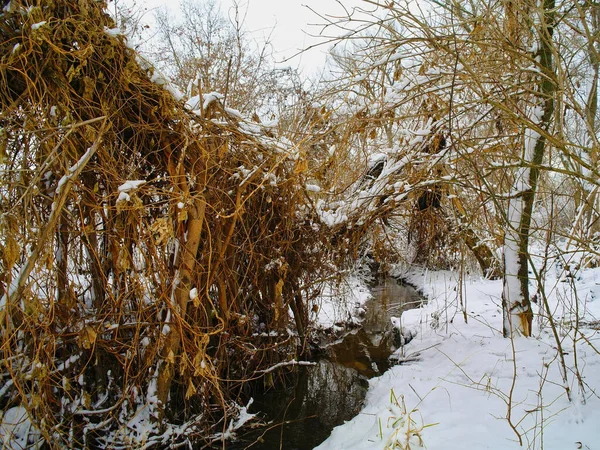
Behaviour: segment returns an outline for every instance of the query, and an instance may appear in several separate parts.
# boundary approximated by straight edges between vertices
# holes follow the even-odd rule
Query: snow
[[[112,37],[116,37],[124,34],[121,29],[117,27],[113,28],[109,28],[105,26],[104,28],[104,32],[108,35]]]
[[[191,97],[187,100],[186,105],[187,108],[193,111],[198,110],[199,110],[200,104],[200,97],[201,96],[198,95]]]
[[[68,169],[68,173],[62,176],[57,185],[54,195],[55,198],[58,198],[62,188],[66,182],[73,178],[75,172],[85,165],[95,150],[95,146],[92,146],[86,150],[86,151],[76,163]],[[45,178],[47,175],[48,179],[52,174],[50,171],[50,175],[46,171]],[[53,203],[53,209],[55,204]]]
[[[520,267],[519,256],[519,230],[522,213],[522,203],[519,198],[511,198],[508,207],[508,227],[506,231],[504,247],[504,264],[505,268],[504,281],[504,294],[506,299],[518,299],[521,294],[521,288],[518,276]],[[512,323],[518,323],[520,311],[515,310],[506,315],[505,319],[508,323],[504,325],[506,330],[513,330]]]
[[[525,137],[523,151],[523,166],[517,171],[508,206],[507,216],[508,224],[504,241],[504,264],[505,268],[504,285],[504,298],[510,307],[510,312],[504,316],[504,329],[512,332],[518,332],[519,327],[520,315],[525,312],[519,305],[521,304],[522,294],[518,275],[520,267],[519,256],[520,229],[524,206],[524,202],[522,194],[530,188],[530,169],[528,165],[533,159],[535,147],[541,136],[537,131],[529,127],[525,131]],[[544,109],[538,106],[529,111],[529,121],[536,127],[541,123]]]
[[[371,167],[378,163],[379,162],[386,162],[388,158],[388,155],[384,153],[379,152],[375,152],[371,154],[370,154],[368,158],[368,166]]]
[[[344,225],[351,227],[355,224],[361,224],[361,217],[366,216],[380,207],[380,198],[394,185],[393,180],[405,165],[411,162],[415,163],[415,157],[419,154],[410,154],[398,155],[396,149],[388,149],[389,154],[377,153],[371,156],[368,161],[369,169],[379,162],[383,162],[381,171],[375,178],[367,172],[365,177],[353,186],[350,193],[346,195],[345,200],[330,202],[319,199],[315,205],[315,210],[319,216],[320,222],[329,227]],[[423,187],[429,184],[434,184],[433,180],[425,180],[412,188]],[[399,200],[409,194],[405,192],[396,198]],[[415,152],[419,150],[414,148]]]
[[[130,201],[131,199],[129,192],[137,189],[147,182],[144,180],[129,180],[124,183],[118,187],[119,196],[118,197],[116,203],[119,203],[125,201]]]
[[[248,413],[248,409],[253,403],[255,399],[251,398],[250,399],[247,405],[243,407],[236,405],[238,409],[238,416],[236,420],[231,420],[227,429],[224,433],[218,433],[214,436],[211,437],[213,442],[219,441],[223,440],[223,441],[231,439],[235,437],[235,431],[239,429],[247,423],[255,418],[257,414],[252,414]]]
[[[141,67],[151,71],[150,81],[160,86],[162,86],[174,97],[176,101],[181,101],[185,96],[176,86],[172,84],[167,76],[163,74],[157,69],[153,67],[149,62],[147,62],[141,58],[139,58],[138,61]]]
[[[278,363],[266,369],[257,371],[257,372],[262,373],[267,373],[272,372],[282,367],[295,366],[313,366],[318,364],[316,362],[306,361],[297,361],[293,359],[291,360]]]
[[[361,278],[352,276],[342,281],[339,285],[330,284],[326,284],[317,302],[318,309],[312,319],[319,326],[323,328],[335,327],[335,324],[349,320],[357,322],[359,321],[356,314],[371,297],[370,290]]]
[[[56,368],[56,372],[61,372],[69,368],[69,367],[80,359],[80,355],[76,354],[74,354],[69,357],[66,361],[59,364]]]
[[[202,111],[206,111],[209,105],[216,101],[220,101],[224,99],[224,95],[218,92],[211,92],[203,95],[203,102],[201,106],[200,101],[201,99],[199,95],[196,95],[189,98],[186,103],[186,107],[193,112],[200,113],[200,107],[202,107]],[[243,120],[243,116],[238,110],[230,108],[225,108],[226,112],[235,118]]]
[[[42,21],[31,25],[31,30],[33,31],[37,30],[42,27],[48,22],[46,21]]]
[[[599,331],[581,326],[577,337],[564,325],[559,331],[568,368],[569,387],[574,400],[569,403],[560,370],[554,338],[547,326],[534,328],[534,337],[502,338],[501,281],[490,281],[475,277],[464,279],[461,290],[458,273],[414,271],[403,275],[422,290],[430,301],[423,308],[404,312],[401,319],[402,326],[416,334],[415,338],[397,353],[398,359],[410,362],[395,366],[381,376],[371,380],[364,408],[354,419],[334,429],[330,437],[316,449],[323,450],[366,450],[400,448],[419,448],[451,450],[478,449],[510,450],[522,448],[554,450],[599,448],[600,398],[594,390],[600,383],[600,356],[598,350]],[[556,320],[565,323],[574,319],[573,299],[579,299],[580,323],[597,323],[600,315],[600,269],[589,269],[581,273],[574,285],[565,282],[565,274],[557,267],[546,277],[546,287]],[[574,363],[575,349],[585,390],[578,387]],[[463,320],[460,295],[467,311],[468,323]],[[523,443],[519,445],[519,437],[508,423],[508,414]]]
[[[262,121],[262,126],[267,129],[269,129],[276,128],[279,124],[279,120],[276,118],[272,120],[267,120],[263,122]]]
[[[167,310],[167,314],[165,319],[165,323],[163,325],[161,333],[165,336],[169,334],[171,329],[169,324],[171,321],[171,309]],[[180,284],[177,281],[176,285]]]
[[[163,85],[167,85],[169,82],[168,78],[164,75],[158,70],[154,69],[151,76],[150,81],[156,84],[163,86]]]
[[[246,133],[252,135],[261,135],[263,131],[263,128],[258,124],[250,122],[244,122],[240,123],[240,129]]]
[[[118,197],[116,203],[118,203],[124,201],[130,201],[130,195],[125,192],[121,192]]]
[[[225,107],[227,108],[224,108],[227,113],[236,118],[241,120],[245,120],[244,119],[240,111],[236,109]]]
[[[238,429],[251,420],[257,415],[248,413],[248,409],[255,400],[251,398],[246,406],[240,408],[239,415],[233,427],[234,429]]]
[[[209,105],[216,101],[222,100],[224,97],[224,95],[220,93],[216,92],[212,92],[205,95],[204,94],[203,111],[207,109]]]
[[[173,96],[176,101],[181,101],[185,97],[183,93],[174,85],[172,83],[168,83],[165,87],[169,93]]]
[[[23,406],[17,406],[9,409],[4,413],[0,427],[0,444],[2,444],[2,449],[9,450],[15,450],[29,448],[37,449],[41,447],[42,442],[40,438],[40,432],[35,428],[27,411]]]

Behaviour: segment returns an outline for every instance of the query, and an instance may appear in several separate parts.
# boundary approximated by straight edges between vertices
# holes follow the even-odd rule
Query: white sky
[[[318,35],[322,30],[323,19],[314,13],[311,9],[323,15],[333,15],[338,16],[345,15],[344,9],[337,0],[248,0],[243,4],[247,9],[246,23],[249,31],[253,31],[259,38],[273,32],[271,39],[276,51],[277,59],[281,60],[292,56],[300,50],[323,41],[324,40],[310,35]],[[323,66],[328,45],[324,45],[311,50],[290,61],[290,65],[299,66],[309,73]],[[343,0],[343,4],[348,10],[363,3],[361,0]],[[224,10],[233,3],[233,0],[221,0]],[[328,33],[334,32],[340,34],[342,32],[330,29]]]
[[[323,40],[309,35],[316,35],[320,33],[322,28],[313,24],[323,24],[323,20],[310,10],[310,8],[324,15],[344,16],[344,7],[350,11],[353,7],[361,5],[369,7],[361,0],[238,0],[241,10],[246,12],[245,26],[260,43],[270,35],[271,42],[274,48],[277,61],[281,61],[294,55],[301,49],[316,44]],[[285,63],[287,66],[298,67],[307,75],[311,75],[324,65],[327,45],[313,49]],[[143,2],[143,7],[151,9],[155,7],[166,6],[172,9],[174,13],[179,10],[179,0],[147,0]],[[222,12],[227,16],[234,0],[220,0]],[[151,20],[152,12],[145,18]],[[343,34],[340,30],[336,34]],[[201,2],[205,0],[195,0]]]

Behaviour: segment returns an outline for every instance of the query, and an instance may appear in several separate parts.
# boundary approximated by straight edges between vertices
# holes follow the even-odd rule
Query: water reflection
[[[352,331],[342,342],[331,346],[331,359],[338,363],[356,370],[363,375],[369,378],[380,375],[390,367],[389,355],[400,345],[391,325],[391,317],[400,317],[403,311],[420,306],[423,299],[419,293],[412,287],[402,284],[391,278],[385,278],[371,289],[372,298],[365,305],[365,315],[360,329]]]
[[[256,395],[253,409],[259,411],[268,418],[275,418],[274,423],[265,429],[242,437],[238,443],[227,448],[274,449],[301,450],[314,448],[324,440],[335,426],[351,418],[359,412],[368,386],[367,379],[354,370],[327,360],[320,360],[316,366],[303,366],[298,368],[295,383],[286,390],[272,390],[262,395]]]
[[[392,279],[385,279],[371,289],[373,298],[367,302],[364,319],[361,328],[352,331],[339,342],[328,347],[324,355],[315,366],[299,366],[286,388],[256,394],[252,412],[260,411],[262,416],[271,422],[267,427],[242,436],[238,442],[227,446],[228,449],[272,450],[276,449],[295,450],[311,450],[328,437],[334,427],[350,419],[360,411],[368,386],[368,378],[379,375],[389,368],[390,363],[388,359],[394,347],[394,335],[391,328],[391,317],[399,317],[404,310],[418,306],[423,298],[413,288],[400,284]]]

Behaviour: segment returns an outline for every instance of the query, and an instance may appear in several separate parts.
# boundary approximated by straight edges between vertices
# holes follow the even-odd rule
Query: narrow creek
[[[268,425],[243,436],[226,448],[232,449],[275,450],[311,450],[325,440],[330,434],[332,429],[355,416],[361,410],[368,387],[368,379],[380,375],[390,367],[389,357],[398,343],[392,330],[390,317],[399,317],[403,311],[420,306],[423,298],[415,289],[390,278],[385,278],[371,288],[372,298],[365,304],[366,312],[361,326],[345,335],[342,339],[327,347],[314,366],[299,366],[292,376],[292,381],[283,389],[271,390],[255,397],[250,412],[259,413]]]

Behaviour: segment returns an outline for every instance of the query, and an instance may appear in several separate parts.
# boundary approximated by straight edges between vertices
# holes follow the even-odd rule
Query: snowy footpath
[[[563,450],[578,449],[600,450],[600,269],[587,269],[573,278],[560,273],[547,276],[546,292],[555,322],[555,335],[547,320],[534,319],[534,337],[509,339],[502,338],[501,281],[466,278],[459,283],[458,274],[449,272],[411,273],[405,277],[422,291],[429,301],[423,308],[404,313],[401,320],[404,330],[417,336],[397,354],[403,363],[392,368],[380,377],[372,379],[363,410],[352,420],[334,429],[331,436],[317,448],[321,450],[426,449],[432,450],[527,449]],[[556,338],[560,341],[566,374],[562,369]]]

